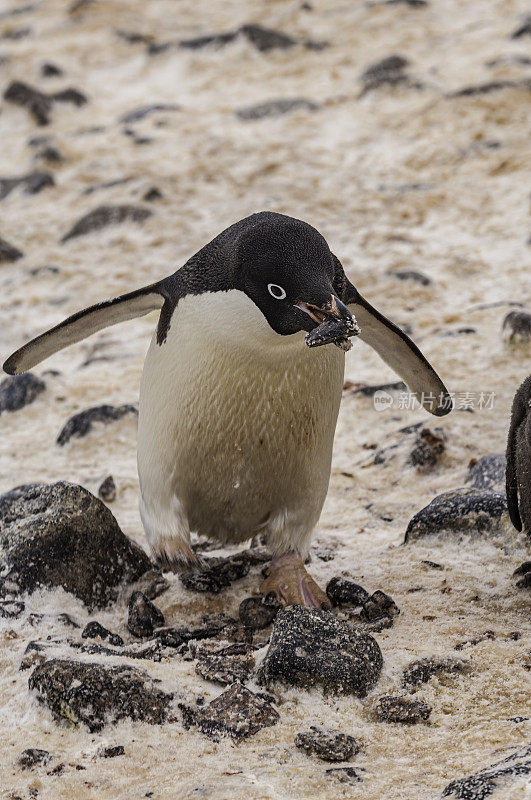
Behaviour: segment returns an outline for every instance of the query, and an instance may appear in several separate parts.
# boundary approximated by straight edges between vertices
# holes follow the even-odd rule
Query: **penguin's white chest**
[[[147,530],[171,514],[170,508],[187,519],[190,529],[224,540],[246,539],[275,519],[290,514],[298,519],[302,528],[315,526],[328,488],[333,440],[343,383],[344,353],[332,345],[310,350],[304,343],[304,333],[283,337],[272,330],[256,305],[243,293],[235,290],[182,298],[174,313],[166,340],[161,346],[153,339],[145,362],[140,391],[138,461],[144,521]]]

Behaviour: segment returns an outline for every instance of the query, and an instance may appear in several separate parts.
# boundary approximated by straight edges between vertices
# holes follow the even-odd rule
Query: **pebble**
[[[505,485],[505,479],[506,459],[504,454],[489,454],[476,459],[472,459],[468,467],[465,483],[470,484],[474,488],[479,490],[490,489],[500,492],[504,491]]]
[[[488,490],[481,490],[464,488],[449,491],[436,497],[429,504],[414,515],[408,525],[404,539],[405,543],[430,535],[437,534],[446,531],[458,534],[465,532],[489,532],[498,530],[502,513],[507,510],[507,504],[504,495]]]
[[[329,762],[338,762],[350,760],[360,749],[360,744],[355,738],[338,730],[311,726],[309,731],[297,734],[294,741],[296,747],[303,750],[310,755],[314,755],[322,760]]]
[[[68,102],[80,107],[88,102],[84,94],[73,88],[63,90],[50,94],[46,94],[21,81],[13,81],[4,92],[4,100],[27,109],[38,125],[48,125],[50,121],[50,113],[55,102]]]
[[[30,372],[19,375],[10,376],[3,379],[0,383],[0,414],[6,411],[11,412],[17,411],[25,406],[30,404],[45,390],[46,386],[45,382]]]
[[[530,780],[524,776],[531,776],[531,743],[519,748],[493,764],[483,768],[464,778],[454,780],[446,786],[442,794],[442,798],[453,798],[453,800],[483,800],[487,797],[491,800],[503,800],[508,797],[512,789],[519,790],[518,782],[522,782],[521,791],[518,791],[518,795],[524,797]],[[516,798],[516,794],[510,794]]]
[[[375,711],[377,719],[381,722],[404,723],[416,723],[420,721],[426,721],[431,713],[431,709],[424,701],[411,699],[399,696],[382,696],[377,702]]]
[[[420,430],[417,434],[415,443],[410,455],[410,463],[417,468],[421,472],[426,472],[433,468],[438,462],[445,451],[445,446],[446,436],[443,430],[439,427],[432,429],[425,427]]]
[[[50,753],[46,750],[34,748],[28,748],[22,752],[18,759],[18,765],[24,770],[29,769],[35,766],[45,766],[51,759]]]
[[[181,106],[174,103],[160,103],[156,104],[151,104],[142,106],[127,113],[120,117],[119,122],[123,124],[128,124],[145,118],[146,117],[156,113],[181,110]]]
[[[86,625],[81,634],[82,638],[94,639],[98,638],[104,641],[108,641],[111,645],[120,647],[124,645],[124,640],[119,635],[112,632],[107,629],[98,622],[96,621],[91,621]]]
[[[417,687],[429,681],[434,676],[438,676],[448,674],[471,674],[472,668],[468,662],[461,659],[446,657],[439,657],[431,656],[410,663],[404,670],[402,676],[402,685],[406,688]]]
[[[357,785],[362,779],[353,767],[337,767],[325,770],[325,774],[338,780],[342,783],[353,785]]]
[[[503,320],[502,329],[502,337],[505,342],[511,345],[516,345],[528,343],[531,339],[531,313],[524,311],[510,311]]]
[[[337,607],[348,606],[356,607],[361,606],[369,599],[370,595],[364,588],[357,584],[340,576],[336,576],[330,580],[326,587],[326,593],[333,606]]]
[[[124,205],[112,206],[102,205],[80,218],[61,239],[62,244],[72,239],[112,225],[120,224],[127,221],[140,223],[144,221],[154,213],[149,209],[140,206]]]
[[[258,682],[268,687],[277,682],[292,686],[300,686],[307,689],[317,686],[325,693],[346,693],[364,697],[377,681],[383,662],[381,651],[376,641],[370,636],[333,617],[330,612],[293,605],[279,612],[275,620],[268,650],[258,672]]]
[[[89,434],[93,427],[94,423],[101,423],[108,424],[113,421],[119,420],[129,413],[138,416],[138,409],[136,405],[130,404],[124,404],[119,406],[103,405],[87,409],[74,415],[65,423],[58,436],[56,441],[59,446],[64,446],[73,437],[82,438]]]
[[[204,679],[225,685],[237,682],[243,683],[248,680],[255,665],[254,659],[250,654],[229,656],[227,655],[206,655],[198,660],[194,672]]]
[[[409,84],[409,78],[404,71],[409,64],[408,60],[400,55],[392,55],[370,65],[363,73],[361,77],[363,85],[362,96],[368,92],[385,85],[394,86],[401,84],[405,85]]]
[[[361,613],[361,617],[367,621],[377,620],[385,616],[393,618],[400,614],[400,610],[397,605],[390,596],[380,590],[376,590],[363,604]]]
[[[116,599],[122,586],[137,580],[153,567],[144,551],[124,535],[109,509],[97,498],[81,486],[64,482],[52,484],[36,484],[19,487],[0,496],[0,535],[2,542],[2,552],[0,556],[0,594],[33,591],[42,586],[51,588],[60,586],[77,596],[90,609],[103,606]]]
[[[0,201],[5,198],[15,189],[22,186],[26,194],[37,194],[46,187],[55,185],[55,181],[51,173],[40,171],[36,171],[12,178],[0,178]]]
[[[4,239],[0,236],[0,263],[13,262],[24,256],[23,252],[9,243]]]
[[[107,502],[113,502],[116,498],[116,485],[114,479],[112,475],[108,475],[103,481],[100,485],[98,489],[98,496],[102,501]]]
[[[140,591],[134,591],[130,598],[128,606],[128,615],[127,628],[133,635],[139,638],[146,638],[152,636],[155,628],[159,628],[165,625],[165,619],[163,613]]]
[[[41,703],[47,705],[56,721],[76,726],[83,722],[91,732],[98,732],[106,725],[127,718],[152,724],[163,724],[167,718],[172,695],[160,689],[145,671],[129,666],[105,666],[101,664],[52,659],[36,667],[29,679],[29,689],[34,692]]]
[[[201,732],[215,739],[222,735],[227,735],[237,740],[253,735],[263,728],[275,725],[280,718],[278,713],[269,702],[237,682],[210,703],[194,712],[191,720],[196,724]]]
[[[233,581],[240,579],[248,574],[250,567],[250,560],[238,553],[233,556],[211,560],[205,569],[199,569],[193,572],[180,574],[181,581],[186,589],[200,593],[209,593],[218,594],[222,589],[231,585]]]
[[[281,607],[275,596],[271,595],[264,598],[252,597],[247,598],[242,601],[239,607],[239,618],[243,625],[254,630],[262,630],[272,623]]]
[[[269,101],[244,107],[236,111],[236,116],[245,121],[262,119],[268,117],[275,117],[284,115],[297,110],[303,110],[311,112],[318,110],[319,105],[314,102],[304,98],[284,98]]]

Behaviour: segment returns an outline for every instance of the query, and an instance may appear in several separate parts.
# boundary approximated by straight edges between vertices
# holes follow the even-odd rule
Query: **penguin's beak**
[[[305,302],[296,303],[296,307],[302,310],[317,324],[305,337],[306,344],[310,347],[321,346],[332,342],[342,349],[349,350],[351,346],[348,337],[360,334],[360,329],[355,319],[349,310],[333,293],[329,300],[321,306]]]

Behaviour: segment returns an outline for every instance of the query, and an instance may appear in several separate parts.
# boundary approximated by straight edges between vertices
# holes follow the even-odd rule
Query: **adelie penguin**
[[[265,534],[273,556],[268,576],[259,587],[264,594],[274,591],[283,605],[294,603],[320,607],[329,601],[302,565],[328,489],[334,435],[342,391],[345,355],[353,335],[359,335],[396,371],[428,411],[440,417],[451,410],[451,401],[441,380],[414,343],[364,299],[346,277],[342,265],[317,230],[306,223],[277,213],[261,212],[241,220],[223,231],[172,275],[150,285],[82,310],[13,353],[3,366],[9,374],[23,373],[57,351],[109,326],[160,309],[160,317],[145,361],[140,388],[138,447],[141,517],[153,554],[163,568],[178,570],[194,564],[189,532],[194,531],[222,542],[242,542],[259,533]]]
[[[514,396],[512,407],[506,454],[506,493],[510,518],[515,528],[519,531],[523,529],[531,537],[531,374],[523,382]],[[526,561],[516,570],[515,575],[522,576],[516,584],[520,587],[531,588],[531,561]]]

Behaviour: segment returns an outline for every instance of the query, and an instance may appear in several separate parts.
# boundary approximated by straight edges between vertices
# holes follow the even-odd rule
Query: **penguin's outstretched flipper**
[[[19,374],[28,370],[58,351],[80,341],[106,327],[144,315],[163,306],[165,299],[157,283],[123,295],[104,301],[74,314],[56,326],[27,343],[14,353],[4,362],[3,369],[10,374]]]
[[[343,300],[356,319],[361,330],[360,338],[372,347],[380,356],[403,380],[421,405],[428,411],[437,416],[444,416],[452,410],[453,405],[451,397],[442,381],[415,343],[398,327],[367,302],[351,284],[347,284]]]

